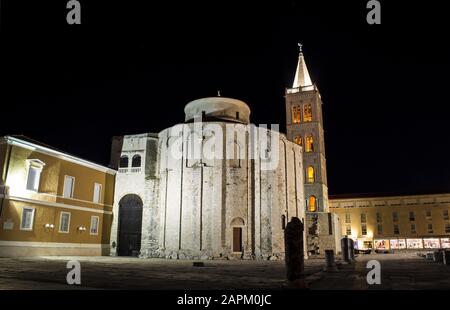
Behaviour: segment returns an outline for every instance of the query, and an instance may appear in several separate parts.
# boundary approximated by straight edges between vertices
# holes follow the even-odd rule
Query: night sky
[[[142,1],[82,1],[82,25],[66,25],[66,1],[32,1],[2,0],[0,38],[0,135],[23,134],[78,156],[107,165],[109,161],[111,136],[159,131],[184,120],[183,106],[193,99],[216,95],[218,88],[223,96],[245,100],[252,110],[251,120],[257,124],[279,123],[285,131],[284,89],[292,85],[298,56],[297,42],[302,42],[308,67],[313,80],[318,85],[323,101],[329,188],[330,194],[393,192],[404,193],[450,192],[450,158],[449,87],[450,57],[447,8],[442,7],[444,1],[427,1],[419,5],[409,1],[382,1],[382,25],[366,24],[366,1],[319,1],[297,2],[227,1],[222,2],[166,1],[165,7]]]

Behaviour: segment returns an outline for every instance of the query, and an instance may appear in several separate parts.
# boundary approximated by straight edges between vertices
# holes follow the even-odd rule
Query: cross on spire
[[[302,43],[298,43],[299,48],[299,52],[302,53],[303,51],[303,44]]]

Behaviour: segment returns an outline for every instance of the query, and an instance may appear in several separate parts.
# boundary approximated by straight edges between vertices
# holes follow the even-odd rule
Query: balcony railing
[[[141,167],[133,167],[131,168],[119,168],[118,171],[120,173],[140,173],[142,171]]]

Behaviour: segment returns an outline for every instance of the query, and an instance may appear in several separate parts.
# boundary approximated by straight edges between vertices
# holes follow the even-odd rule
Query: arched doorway
[[[142,213],[143,209],[143,204],[141,198],[134,194],[128,194],[121,199],[119,203],[119,218],[118,241],[118,256],[138,256],[141,246]]]

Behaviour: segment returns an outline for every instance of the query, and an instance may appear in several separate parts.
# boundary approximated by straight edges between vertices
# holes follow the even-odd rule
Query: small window
[[[393,220],[393,222],[398,222],[398,212],[394,211],[392,214]]]
[[[361,216],[361,223],[366,223],[367,221],[367,217],[365,213],[362,213]]]
[[[365,236],[367,235],[367,228],[366,224],[362,224],[361,229],[362,235]]]
[[[30,166],[28,170],[27,186],[27,190],[38,192],[39,188],[40,176],[42,169],[40,169],[36,167]]]
[[[294,138],[294,142],[298,145],[302,146],[302,138],[301,136],[297,136]]]
[[[314,196],[310,196],[309,198],[309,202],[308,204],[309,208],[309,212],[316,212],[317,210],[316,201],[316,197]]]
[[[351,223],[351,217],[350,213],[346,213],[345,216],[345,223]]]
[[[25,206],[22,210],[21,226],[20,229],[22,230],[26,230],[30,231],[34,229],[33,228],[35,209],[34,208],[26,207]]]
[[[70,223],[71,212],[61,212],[60,215],[60,219],[59,232],[62,233],[69,233]]]
[[[66,198],[73,198],[73,197],[75,178],[71,176],[65,176],[63,193],[63,197]]]
[[[350,236],[352,232],[351,231],[351,226],[347,225],[349,226],[346,226],[346,235],[349,236]]]
[[[313,183],[315,182],[314,167],[310,166],[309,165],[307,172],[307,182],[309,183]]]
[[[382,223],[382,216],[380,212],[377,212],[376,215],[377,223]]]
[[[292,120],[293,124],[299,124],[301,121],[301,111],[300,106],[293,106],[292,109]]]
[[[122,168],[128,168],[129,164],[129,160],[128,156],[122,156],[120,159],[119,167]]]
[[[139,155],[134,155],[132,159],[132,167],[134,168],[141,167],[141,156]]]
[[[427,210],[426,213],[426,217],[429,221],[431,219],[432,215],[431,210]]]
[[[429,233],[433,233],[433,226],[430,222],[427,226],[427,232]]]
[[[306,143],[305,147],[305,151],[308,152],[313,152],[314,150],[313,137],[312,135],[308,135],[306,138],[305,143]]]
[[[94,189],[93,202],[95,203],[99,203],[101,202],[102,186],[101,184],[97,183],[94,184]]]
[[[449,211],[448,210],[444,210],[443,213],[443,219],[445,220],[449,220]]]
[[[409,214],[409,221],[415,221],[415,215],[413,211],[410,211]]]
[[[286,216],[284,215],[281,216],[282,225],[282,229],[285,230],[286,226]]]
[[[92,235],[98,235],[99,217],[97,216],[91,216],[90,233]]]
[[[311,122],[312,120],[312,109],[311,104],[306,104],[304,107],[304,122]]]
[[[416,225],[415,224],[411,224],[410,228],[411,226],[411,232],[412,234],[416,234]]]
[[[446,223],[445,226],[445,233],[450,233],[450,223]]]
[[[394,234],[397,235],[399,234],[399,226],[400,225],[396,224],[394,226]]]
[[[377,227],[377,229],[378,235],[382,235],[383,233],[383,228],[382,224],[378,224]]]

